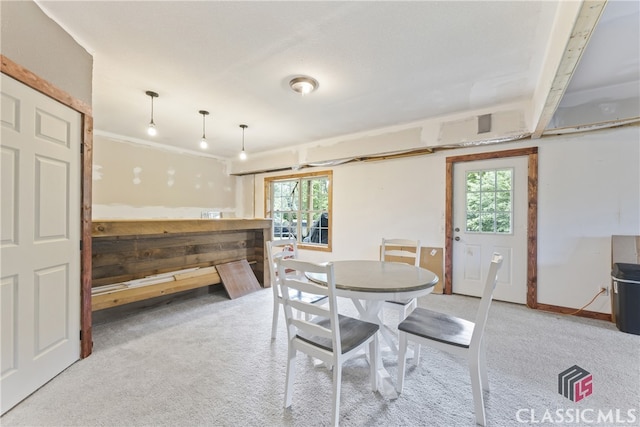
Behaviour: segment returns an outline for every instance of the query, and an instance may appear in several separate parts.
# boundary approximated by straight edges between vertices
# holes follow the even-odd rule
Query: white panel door
[[[0,274],[1,368],[0,376],[1,408],[3,414],[78,359],[80,354],[80,168],[81,118],[80,114],[3,74],[1,82],[1,190],[0,244],[1,266]]]
[[[453,222],[454,226],[452,292],[480,297],[493,251],[501,253],[504,259],[494,294],[495,299],[523,304],[526,303],[527,279],[527,229],[528,195],[528,158],[524,156],[467,162],[454,163],[454,203]]]

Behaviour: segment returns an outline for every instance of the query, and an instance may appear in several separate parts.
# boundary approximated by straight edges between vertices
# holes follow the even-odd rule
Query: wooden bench
[[[202,219],[168,220],[94,220],[92,226],[92,310],[94,311],[142,300],[220,283],[220,277],[214,265],[246,259],[261,285],[268,288],[270,284],[264,242],[271,239],[272,220],[268,219]]]

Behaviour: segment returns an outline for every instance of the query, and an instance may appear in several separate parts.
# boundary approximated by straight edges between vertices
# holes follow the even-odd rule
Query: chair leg
[[[413,361],[416,367],[417,365],[418,367],[420,360],[420,355],[421,347],[419,343],[415,342],[414,345],[414,357]]]
[[[479,354],[472,355],[470,352],[469,357],[469,365],[473,398],[476,423],[481,426],[486,426],[486,419],[483,394],[480,375]]]
[[[334,364],[333,373],[333,391],[332,414],[332,426],[338,426],[339,422],[339,411],[340,401],[341,387],[342,365],[341,361],[335,361],[338,362]]]
[[[482,390],[487,391],[490,389],[487,372],[486,359],[486,347],[485,343],[484,338],[480,346],[479,359],[479,364],[480,378]]]
[[[274,299],[273,313],[272,324],[271,339],[274,340],[276,339],[279,313],[280,302],[276,299]]]
[[[295,380],[295,374],[296,354],[297,350],[289,342],[288,359],[286,375],[285,396],[285,400],[284,407],[287,408],[291,406],[292,400],[293,388]]]
[[[410,304],[408,304],[405,310],[405,319],[417,306],[417,298],[416,300],[415,298],[411,300]]]
[[[372,340],[369,345],[369,352],[370,356],[369,360],[370,368],[370,378],[372,390],[374,392],[378,390],[377,377],[378,377],[377,372],[378,368],[377,363],[378,344],[377,333]]]
[[[398,377],[396,385],[396,390],[398,394],[401,394],[403,390],[404,377],[405,373],[406,358],[407,342],[407,334],[401,330],[399,333],[398,364]]]

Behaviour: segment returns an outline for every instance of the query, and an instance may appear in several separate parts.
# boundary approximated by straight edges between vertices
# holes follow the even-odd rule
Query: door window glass
[[[513,204],[513,169],[490,169],[466,172],[466,232],[512,234]]]

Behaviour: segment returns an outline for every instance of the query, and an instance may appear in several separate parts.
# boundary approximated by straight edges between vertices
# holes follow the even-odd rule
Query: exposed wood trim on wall
[[[83,114],[83,148],[81,158],[82,165],[81,192],[81,215],[82,229],[81,231],[83,244],[81,254],[81,327],[83,339],[81,345],[81,357],[84,358],[91,354],[93,345],[92,336],[92,302],[91,298],[92,250],[92,182],[93,136],[93,117],[89,114]]]
[[[449,161],[448,157],[445,166],[445,171],[446,175],[445,180],[445,241],[444,255],[445,259],[444,266],[444,275],[445,273],[443,292],[445,294],[452,294],[453,254],[453,171],[454,161]]]
[[[528,256],[527,263],[527,305],[531,308],[537,308],[537,253],[538,247],[537,242],[538,214],[538,151],[536,146],[535,151],[528,154],[528,211],[527,234],[527,252]]]
[[[93,127],[92,109],[89,105],[74,97],[20,65],[12,61],[4,55],[0,55],[1,72],[14,79],[80,113],[82,125],[81,158],[81,224],[81,237],[82,241],[81,260],[81,352],[80,357],[84,358],[90,355],[92,351],[91,282],[91,228],[92,190],[92,161]]]

